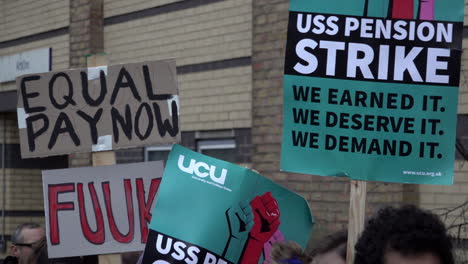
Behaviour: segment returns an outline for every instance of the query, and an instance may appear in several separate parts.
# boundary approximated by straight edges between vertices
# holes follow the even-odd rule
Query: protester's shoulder
[[[5,264],[17,264],[18,262],[17,258],[13,256],[7,256],[3,261],[2,263]]]
[[[49,259],[49,263],[52,264],[79,264],[83,263],[81,258],[79,257],[67,257],[63,258]]]

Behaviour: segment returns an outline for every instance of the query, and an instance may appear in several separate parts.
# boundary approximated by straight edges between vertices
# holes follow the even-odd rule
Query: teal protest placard
[[[142,263],[156,263],[160,264],[175,263],[193,264],[197,263],[212,264],[235,263],[271,263],[270,254],[272,243],[280,241],[295,241],[304,248],[309,237],[313,222],[307,202],[300,196],[248,169],[194,152],[175,144],[170,153],[159,190],[150,226],[150,230]]]
[[[455,149],[455,136],[463,25],[464,0],[424,1],[390,0],[340,0],[318,1],[291,0],[284,77],[284,120],[281,165],[282,170],[326,176],[347,176],[355,180],[369,180],[391,182],[429,184],[452,184]]]

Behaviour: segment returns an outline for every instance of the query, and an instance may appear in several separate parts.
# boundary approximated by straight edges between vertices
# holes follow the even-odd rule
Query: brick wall
[[[468,260],[468,254],[466,242],[468,238],[468,229],[466,228],[468,221],[468,161],[464,160],[457,160],[455,163],[454,185],[450,186],[442,186],[420,185],[419,188],[419,192],[420,206],[429,210],[440,216],[443,221],[444,221],[449,232],[455,239],[455,246],[458,250],[455,250],[456,259],[457,263],[466,263]]]
[[[17,118],[15,113],[0,113],[0,164],[2,164],[3,158],[3,147],[5,152],[4,170],[0,168],[0,208],[5,210],[5,234],[9,237],[17,225],[26,222],[35,222],[44,225],[44,214],[41,169],[64,168],[68,166],[66,156],[44,158],[40,159],[21,159],[19,149],[19,135],[18,131]],[[0,218],[0,234],[3,234],[3,219]],[[5,200],[5,208],[2,207]],[[0,252],[0,258],[4,255]],[[5,185],[5,193],[3,190]]]
[[[70,0],[70,68],[86,67],[86,61],[85,56],[90,54],[103,52],[103,38],[102,34],[103,26],[103,0]]]
[[[312,194],[308,192],[313,183],[307,175],[290,175],[279,172],[279,168],[282,128],[282,79],[284,59],[284,47],[286,39],[289,0],[275,0],[273,1],[253,1],[253,44],[252,48],[253,86],[252,99],[255,103],[252,111],[252,143],[254,147],[252,160],[253,167],[265,175],[298,191],[307,199],[311,200]],[[302,186],[309,186],[299,190]]]
[[[104,30],[105,49],[109,56],[110,64],[133,62],[174,57],[177,61],[178,68],[196,65],[195,69],[186,73],[179,72],[179,80],[181,111],[181,127],[185,131],[251,127],[251,65],[235,65],[226,69],[227,61],[238,58],[248,58],[251,54],[251,0],[225,0],[193,6],[189,4],[198,1],[184,1],[172,6],[168,12],[147,17],[144,13],[134,14],[134,18],[143,17],[125,22],[106,25]],[[118,6],[127,5],[122,1],[111,1],[103,8],[107,10],[114,10]],[[138,1],[147,7],[160,5],[171,1]],[[219,62],[220,67],[211,70],[208,66],[214,62]]]
[[[0,0],[1,13],[0,24],[0,42],[34,34],[68,26],[69,20],[68,5],[68,1],[58,0],[17,0],[13,1],[9,0]]]
[[[1,113],[0,120],[0,124],[2,127],[0,130],[0,143],[3,144],[4,142],[8,144],[19,144],[19,136],[16,119],[16,114],[12,113]],[[6,122],[6,126],[3,125],[5,120]],[[3,128],[6,127],[6,129]]]
[[[110,54],[110,63],[122,63],[173,57],[177,59],[178,66],[247,56],[251,54],[251,0],[226,0],[192,7],[190,5],[178,7],[179,9],[170,12],[105,26],[105,51]]]
[[[104,0],[104,13],[105,17],[109,17],[117,15],[124,14],[136,11],[154,7],[161,6],[172,3],[176,2],[180,2],[180,0],[135,0],[131,1],[123,0]]]
[[[252,107],[251,86],[251,66],[244,66],[224,70],[208,71],[199,73],[185,74],[179,74],[179,88],[181,108],[180,112],[181,116],[181,128],[188,131],[193,130],[222,129],[251,127],[251,111]]]
[[[454,165],[455,174],[454,175],[454,185],[450,186],[440,186],[420,185],[418,195],[419,201],[419,205],[425,208],[432,210],[443,217],[451,232],[454,236],[468,239],[468,231],[465,226],[458,227],[459,224],[467,223],[468,214],[465,213],[468,207],[462,205],[468,202],[468,161],[464,160],[461,155],[457,153],[457,159]],[[468,151],[468,127],[467,123],[468,119],[461,116],[468,114],[468,55],[466,51],[468,50],[468,42],[466,37],[463,42],[463,47],[460,84],[458,108],[458,122],[457,137],[463,144]],[[468,25],[468,4],[465,0],[465,26]],[[450,213],[446,214],[447,209],[450,209]]]
[[[459,95],[458,112],[461,114],[468,114],[468,55],[466,51],[468,51],[468,41],[463,41],[463,47],[461,72],[460,85]]]
[[[464,25],[468,25],[468,2],[465,0],[464,15],[465,13],[464,20]]]
[[[468,41],[463,41],[462,65],[461,67],[462,71],[461,72],[460,85],[459,98],[458,109],[458,113],[462,114],[468,114],[468,55],[466,51],[467,51],[468,47]],[[464,25],[467,26],[468,24],[468,1],[465,0],[465,18]]]
[[[0,169],[0,201],[1,209],[5,201],[6,218],[5,219],[5,234],[9,236],[17,224],[24,222],[33,220],[40,224],[44,224],[44,218],[31,216],[30,211],[43,211],[43,204],[41,171],[38,169],[22,169],[12,168],[8,159],[5,165],[5,170]],[[12,113],[0,113],[0,153],[4,144],[18,144],[19,142],[16,118],[16,114]],[[0,219],[0,234],[3,233],[3,219]],[[6,146],[6,158],[10,154]],[[3,192],[4,185],[6,191]],[[3,255],[0,251],[0,257]]]

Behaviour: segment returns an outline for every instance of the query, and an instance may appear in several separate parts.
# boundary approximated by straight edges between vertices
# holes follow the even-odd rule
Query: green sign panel
[[[396,0],[331,0],[327,1],[309,0],[291,0],[286,54],[284,84],[284,120],[281,168],[286,171],[331,176],[346,176],[352,179],[407,183],[432,184],[452,184],[455,149],[455,136],[462,41],[464,0],[434,0],[418,1]]]
[[[158,192],[156,204],[153,210],[148,239],[142,263],[171,264],[193,264],[197,263],[212,264],[239,263],[271,263],[270,254],[272,243],[280,241],[295,241],[305,248],[313,223],[311,213],[306,201],[300,196],[248,169],[194,152],[175,144],[170,154]]]

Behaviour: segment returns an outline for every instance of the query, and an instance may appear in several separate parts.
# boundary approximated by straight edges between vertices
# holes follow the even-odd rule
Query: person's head
[[[341,231],[335,233],[328,236],[322,241],[318,242],[316,247],[312,250],[311,254],[313,258],[312,264],[345,264],[346,260],[347,238],[347,231]]]
[[[34,223],[25,223],[18,226],[15,230],[12,236],[12,241],[11,252],[13,256],[17,257],[19,264],[23,264],[27,262],[31,257],[34,253],[34,249],[37,243],[43,240],[44,236],[45,236],[43,228],[39,225]]]
[[[28,256],[26,258],[24,263],[27,264],[81,264],[83,263],[80,257],[69,257],[49,259],[48,255],[47,242],[45,237],[44,236],[41,240],[33,244],[32,248],[33,252]]]
[[[303,263],[305,264],[310,262],[311,260],[310,256],[306,254],[303,250],[300,245],[292,241],[286,242],[281,242],[273,244],[271,255],[274,264],[290,264]]]
[[[141,263],[140,258],[143,254],[143,252],[139,252],[139,251],[137,252],[127,252],[121,253],[121,263],[124,264],[132,264]]]
[[[26,263],[29,264],[49,264],[49,262],[47,250],[47,244],[46,239],[44,236],[41,240],[33,244],[33,252],[32,254],[28,256]]]
[[[387,207],[380,210],[376,216],[369,220],[355,246],[355,264],[454,264],[454,260],[452,250],[452,242],[442,221],[435,215],[427,211],[420,209],[415,206],[408,205],[400,208]]]

